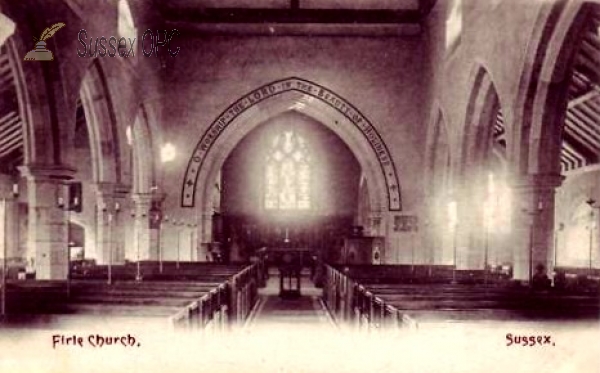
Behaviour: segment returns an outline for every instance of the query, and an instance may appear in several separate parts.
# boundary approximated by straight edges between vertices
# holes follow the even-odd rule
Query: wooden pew
[[[248,266],[240,264],[232,265],[195,262],[182,263],[170,262],[163,262],[161,271],[161,265],[157,262],[140,262],[139,267],[139,273],[144,280],[163,281],[174,281],[191,280],[189,281],[217,278],[224,280],[238,273]],[[71,279],[78,279],[97,280],[108,279],[109,270],[108,265],[94,265],[96,266],[78,267],[72,268]],[[135,280],[138,274],[138,267],[137,263],[129,263],[122,265],[114,265],[110,266],[111,278],[116,281],[123,280]]]
[[[380,320],[384,315],[379,304],[391,307],[419,322],[434,320],[441,321],[458,320],[462,321],[485,320],[491,321],[516,320],[595,319],[600,319],[600,299],[596,297],[558,294],[554,293],[534,293],[512,289],[480,289],[466,286],[462,289],[445,287],[422,289],[415,293],[415,289],[403,287],[395,290],[400,294],[396,294],[389,288],[383,290],[366,285],[359,291],[361,295],[358,303],[362,313],[367,313],[374,323],[381,324]]]
[[[386,277],[369,283],[377,268],[367,268],[366,272],[353,277],[349,276],[350,271],[346,268],[341,269],[328,265],[324,290],[325,302],[336,319],[356,323],[360,328],[377,329],[391,325],[398,327],[414,327],[419,322],[434,320],[439,321],[514,320],[587,319],[600,319],[600,297],[596,294],[568,294],[554,291],[534,292],[529,289],[505,286],[498,282],[485,285],[442,283],[435,282],[425,285],[417,283],[401,282],[385,283]],[[390,269],[384,269],[387,274],[389,279]]]
[[[222,264],[195,262],[163,262],[161,272],[159,262],[140,262],[140,271],[144,281],[181,281],[228,282],[230,289],[230,302],[224,305],[225,311],[218,316],[224,319],[229,319],[233,322],[242,322],[249,314],[257,299],[259,285],[264,287],[264,263],[258,261],[250,265],[244,263],[232,264]],[[135,279],[137,270],[137,263],[130,263],[123,266],[116,266],[112,267],[113,279]],[[98,266],[98,268],[88,269],[86,273],[78,273],[76,277],[88,279],[106,279],[108,275],[108,266]]]
[[[343,274],[348,276],[363,283],[453,283],[475,284],[494,283],[505,283],[508,279],[503,274],[481,270],[455,270],[454,266],[448,265],[335,265],[333,267]]]
[[[14,314],[49,314],[74,316],[99,315],[124,318],[141,317],[154,320],[165,320],[176,329],[203,329],[213,325],[219,330],[226,329],[231,322],[243,322],[249,314],[257,299],[260,269],[256,263],[251,265],[215,266],[194,264],[176,268],[176,265],[167,264],[157,276],[150,276],[141,281],[128,280],[133,272],[130,265],[122,266],[115,273],[117,278],[109,285],[104,277],[104,268],[93,268],[93,272],[81,273],[80,279],[70,281],[68,285],[65,281],[12,281],[10,285],[8,304],[13,308],[8,310]],[[46,307],[38,307],[41,303]],[[29,299],[29,303],[22,302]]]
[[[201,326],[214,319],[215,313],[219,311],[226,298],[223,294],[226,290],[226,284],[204,283],[150,283],[117,282],[110,285],[103,283],[84,281],[71,282],[71,290],[68,299],[65,289],[65,283],[50,286],[31,281],[11,284],[11,290],[8,305],[15,305],[8,311],[13,314],[55,314],[111,317],[134,317],[158,320],[162,319],[177,328],[196,326]],[[194,312],[201,305],[208,304],[203,309],[204,314]],[[22,300],[29,298],[35,300],[30,305],[23,304]],[[180,319],[182,314],[186,315],[185,320]],[[220,296],[224,300],[214,300]],[[47,307],[37,307],[44,304]]]
[[[554,284],[555,288],[565,291],[574,292],[600,292],[600,269],[596,268],[564,267],[556,267],[554,270]]]

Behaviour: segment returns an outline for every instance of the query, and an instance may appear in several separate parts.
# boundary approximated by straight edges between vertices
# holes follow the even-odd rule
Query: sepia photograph
[[[0,372],[39,373],[93,372],[328,373],[454,372],[459,373],[600,373],[600,0],[0,0]]]

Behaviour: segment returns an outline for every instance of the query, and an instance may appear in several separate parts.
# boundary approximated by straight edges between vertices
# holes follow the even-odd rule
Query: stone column
[[[126,230],[127,222],[128,218],[126,214],[130,207],[127,198],[129,187],[112,183],[99,183],[96,185],[98,198],[97,205],[96,246],[96,259],[98,264],[123,264],[125,260]]]
[[[557,174],[535,175],[529,175],[520,179],[513,187],[513,223],[512,236],[513,258],[513,279],[528,282],[531,276],[536,273],[536,268],[541,265],[546,273],[553,270],[554,218],[554,199],[555,189],[561,184],[563,177]]]
[[[25,262],[25,258],[19,249],[19,225],[20,219],[18,199],[18,186],[13,189],[14,183],[10,180],[0,179],[0,210],[0,237],[0,258],[6,253],[7,263],[8,266],[22,264]]]
[[[449,193],[443,195],[439,195],[428,204],[428,218],[419,226],[419,232],[422,240],[427,243],[428,251],[431,258],[430,264],[441,265],[450,265],[453,261],[453,228],[450,223],[449,210],[449,204],[452,198]]]
[[[21,173],[27,178],[28,221],[28,232],[27,243],[28,259],[33,259],[34,267],[36,271],[36,279],[40,280],[59,279],[66,279],[68,271],[68,231],[67,212],[59,206],[59,197],[64,201],[67,196],[65,182],[72,178],[74,170],[59,166],[50,166],[29,165],[20,167]]]
[[[114,263],[120,264],[125,263],[127,242],[127,232],[130,228],[132,224],[127,212],[131,210],[131,200],[129,192],[129,187],[117,184],[113,198],[115,205],[120,207],[119,211],[115,213],[114,224],[114,236],[113,241],[115,245],[114,248]]]
[[[198,236],[196,239],[198,243],[198,261],[205,261],[210,257],[209,252],[210,248],[209,245],[213,239],[212,235],[213,225],[213,212],[212,211],[199,214],[200,223],[197,230]]]
[[[195,261],[193,262],[202,261],[206,259],[202,254],[202,250],[201,246],[198,241],[198,224],[194,222],[192,223],[188,223],[188,232],[190,252],[190,261]]]
[[[478,170],[472,170],[460,183],[460,195],[457,196],[457,207],[458,219],[456,228],[457,232],[456,243],[457,247],[456,262],[457,269],[484,269],[485,224],[484,221],[484,206],[486,198],[487,179],[481,176],[482,172]],[[450,230],[452,235],[455,233]]]
[[[429,206],[428,205],[429,217],[420,228],[420,233],[423,240],[428,243],[426,245],[432,256],[432,264],[447,264],[447,254],[450,250],[447,238],[449,236],[448,229],[448,209],[446,205],[443,204],[448,202],[438,197],[433,201],[436,201]]]
[[[134,207],[132,210],[132,216],[134,219],[134,238],[133,236],[134,261],[141,260],[150,260],[159,261],[160,229],[161,223],[151,224],[150,221],[151,210],[153,205],[160,211],[160,205],[164,199],[165,195],[156,193],[137,193],[132,196]]]

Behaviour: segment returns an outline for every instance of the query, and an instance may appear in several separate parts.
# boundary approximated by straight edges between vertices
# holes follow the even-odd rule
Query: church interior
[[[568,332],[581,331],[580,346],[598,337],[600,314],[600,2],[593,0],[0,0],[0,256],[2,260],[0,348],[13,354],[0,362],[11,368],[25,352],[11,345],[23,335],[53,334],[21,343],[50,350],[48,357],[71,345],[128,344],[128,339],[86,336],[121,325],[152,337],[176,330],[190,346],[209,335],[214,343],[236,329],[263,335],[296,336],[297,349],[308,353],[319,336],[350,333],[358,339],[399,338],[404,351],[422,352],[402,336],[428,336],[429,350],[463,346],[463,337],[439,346],[433,343],[440,330],[499,330],[485,346],[506,350],[528,338],[512,340],[508,334],[529,327],[521,335],[551,334],[553,343],[567,345]],[[536,357],[518,352],[525,366],[562,367],[549,346],[539,346]],[[589,353],[565,368],[598,366],[598,354]],[[56,329],[87,332],[83,341],[54,336]],[[387,339],[377,369],[394,354]],[[315,362],[302,360],[305,371],[323,371]],[[367,368],[367,362],[348,355],[355,367]],[[258,358],[243,357],[247,365],[261,368]],[[271,349],[285,355],[290,351],[272,342]],[[459,371],[481,371],[468,356],[472,364]],[[364,353],[379,354],[380,342]]]

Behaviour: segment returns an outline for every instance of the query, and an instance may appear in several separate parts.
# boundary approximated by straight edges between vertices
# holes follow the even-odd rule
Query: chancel
[[[403,336],[444,325],[472,328],[482,325],[506,327],[505,334],[528,337],[517,328],[537,325],[537,335],[551,335],[550,329],[570,324],[589,331],[600,322],[600,2],[589,0],[401,0],[224,0],[0,0],[0,225],[1,285],[0,332],[51,331],[50,347],[88,346],[87,336],[131,336],[142,349],[148,344],[131,330],[100,332],[119,323],[161,333],[185,331],[186,338],[219,337],[239,329],[268,334],[283,326],[286,334],[311,329],[337,334],[350,330],[362,335],[391,332]],[[61,29],[43,42],[53,61],[26,58],[44,29],[60,23]]]

